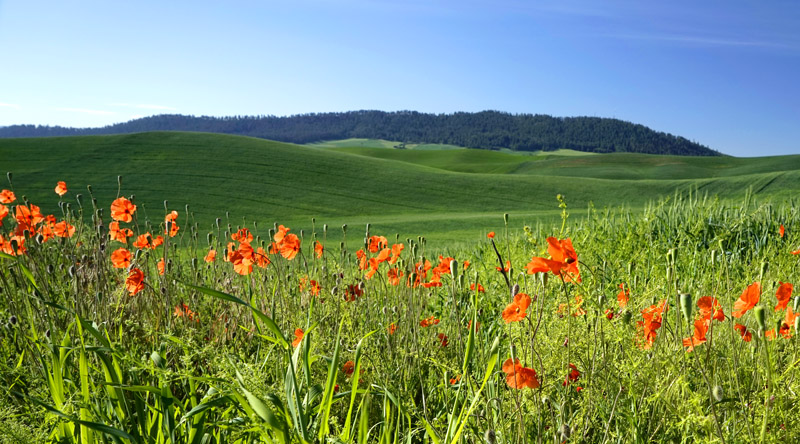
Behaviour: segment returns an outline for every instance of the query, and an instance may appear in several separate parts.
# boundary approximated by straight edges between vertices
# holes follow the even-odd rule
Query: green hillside
[[[749,186],[759,195],[788,198],[800,192],[800,156],[752,159],[663,157],[634,155],[554,156],[526,156],[479,150],[321,149],[236,136],[198,133],[155,132],[129,135],[0,140],[0,157],[5,171],[13,172],[14,189],[51,213],[57,211],[57,197],[52,191],[57,180],[66,180],[71,192],[64,197],[73,203],[77,192],[84,195],[84,206],[90,206],[86,186],[91,185],[99,206],[107,212],[110,202],[117,194],[117,175],[123,176],[122,195],[136,194],[136,202],[152,220],[163,221],[164,199],[185,218],[184,207],[187,203],[204,234],[218,216],[225,220],[227,211],[231,225],[255,221],[265,228],[277,221],[298,230],[311,228],[311,217],[316,218],[318,232],[323,222],[332,227],[331,236],[340,237],[342,223],[350,225],[349,240],[361,239],[365,223],[372,223],[373,232],[404,237],[425,235],[439,243],[476,237],[502,226],[502,212],[510,213],[516,226],[558,216],[556,194],[564,194],[574,214],[583,214],[591,201],[596,207],[641,206],[660,197],[694,189],[728,198],[740,197]]]

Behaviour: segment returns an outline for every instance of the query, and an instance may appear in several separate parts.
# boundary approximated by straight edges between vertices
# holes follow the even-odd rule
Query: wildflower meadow
[[[246,221],[222,217],[205,227],[178,205],[143,214],[120,179],[116,199],[99,202],[90,191],[79,198],[69,183],[55,182],[51,198],[58,203],[56,214],[43,214],[39,202],[28,202],[10,174],[0,198],[0,442],[161,443],[458,443],[799,442],[800,432],[797,328],[800,298],[792,293],[800,272],[800,208],[793,200],[757,200],[749,194],[734,202],[696,193],[679,193],[646,206],[643,210],[571,208],[563,195],[551,201],[562,213],[557,223],[519,227],[509,215],[497,214],[498,230],[480,233],[454,246],[429,246],[423,235],[409,240],[365,226],[329,226],[315,219],[312,230],[295,230],[276,221]]]

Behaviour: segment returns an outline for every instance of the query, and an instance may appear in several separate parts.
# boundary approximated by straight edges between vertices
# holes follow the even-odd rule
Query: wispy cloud
[[[4,103],[0,102],[0,107],[5,107],[10,108],[19,109],[21,108],[20,106],[16,104]]]
[[[669,42],[699,46],[717,46],[740,47],[766,48],[779,49],[792,49],[793,47],[787,44],[763,40],[757,40],[735,39],[720,37],[707,37],[691,35],[669,34],[606,34],[601,37],[629,40]]]
[[[113,103],[112,106],[126,107],[131,108],[150,110],[158,110],[173,111],[177,108],[167,106],[151,104],[142,104],[120,103]]]
[[[86,109],[80,108],[55,108],[55,110],[60,111],[79,113],[94,115],[112,115],[117,114],[113,111],[101,110]]]

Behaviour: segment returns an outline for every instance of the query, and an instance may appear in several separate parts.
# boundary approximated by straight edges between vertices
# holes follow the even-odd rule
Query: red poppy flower
[[[153,244],[150,232],[139,235],[136,240],[132,245],[138,249],[154,249],[155,247]]]
[[[216,251],[212,249],[211,249],[204,258],[204,261],[208,263],[214,262],[216,258]]]
[[[36,231],[35,226],[45,220],[38,206],[31,204],[29,206],[21,205],[17,205],[15,209],[15,218],[18,225],[16,231],[16,235],[21,235],[27,230],[32,236]]]
[[[630,295],[630,291],[624,287],[626,286],[624,285],[626,284],[622,283],[618,285],[620,289],[621,289],[617,296],[618,304],[620,308],[624,308],[627,304],[629,300]]]
[[[517,293],[514,297],[513,301],[503,310],[502,317],[506,323],[521,321],[527,315],[526,311],[531,302],[531,298],[526,293]]]
[[[608,309],[606,309],[605,312],[605,314],[608,320],[612,320],[614,316],[614,312],[612,310]]]
[[[787,307],[786,315],[779,329],[779,333],[787,339],[792,337],[791,329],[795,322],[795,320],[800,314],[800,313],[794,313],[792,307]]]
[[[495,237],[495,232],[492,231],[487,234],[487,238],[492,239]]]
[[[465,270],[470,266],[470,262],[469,260],[465,260],[463,263],[463,269]]]
[[[399,258],[404,248],[404,244],[393,244],[391,249],[392,255],[392,257],[388,260],[389,264],[395,264]]]
[[[734,310],[732,311],[732,315],[737,318],[741,318],[745,313],[754,307],[759,301],[761,290],[760,282],[755,282],[746,288],[738,300],[734,304]]]
[[[477,287],[477,292],[485,292],[485,288],[480,284],[478,282]],[[476,289],[476,284],[474,283],[473,282],[470,286],[470,290],[475,291]]]
[[[343,366],[342,370],[345,375],[349,377],[353,374],[355,365],[353,361],[347,361]]]
[[[577,368],[574,364],[570,363],[569,365],[570,369],[569,373],[562,384],[562,386],[566,386],[572,382],[576,381],[580,378],[581,374],[577,369]]]
[[[706,342],[706,336],[710,323],[710,319],[699,319],[694,322],[694,335],[688,338],[684,338],[682,341],[683,346],[687,348],[686,352],[691,352],[695,347],[702,344]]]
[[[15,193],[9,190],[5,189],[0,192],[0,203],[5,204],[9,204],[15,201],[16,200]]]
[[[300,328],[297,328],[294,333],[295,337],[295,338],[292,343],[292,347],[297,347],[301,342],[304,337],[304,330]]]
[[[111,215],[114,220],[124,222],[132,222],[132,216],[135,212],[137,207],[133,204],[125,197],[120,197],[113,201],[111,205]]]
[[[255,264],[261,268],[266,268],[271,262],[263,248],[264,247],[259,247],[253,255],[253,260]]]
[[[580,273],[578,267],[578,260],[577,255],[572,245],[571,239],[558,240],[552,236],[547,239],[548,245],[548,253],[552,259],[547,259],[540,257],[533,257],[527,266],[528,274],[551,271],[554,275],[561,277],[566,282],[581,282]]]
[[[400,281],[400,279],[403,275],[403,271],[398,268],[390,268],[387,272],[387,276],[388,280],[391,285],[395,286],[399,285]]]
[[[57,222],[53,227],[53,231],[56,236],[61,237],[72,237],[75,232],[75,228],[73,225],[69,224],[65,221]]]
[[[800,254],[800,249],[799,249],[795,251],[790,252],[792,253],[790,254],[796,255]]]
[[[387,329],[389,335],[393,335],[396,332],[397,326],[395,323],[391,323],[388,327]]]
[[[453,378],[450,378],[449,381],[450,385],[454,385],[460,381],[461,379],[461,375],[459,375]]]
[[[502,368],[503,372],[506,373],[506,380],[508,387],[516,389],[529,388],[534,389],[540,387],[540,382],[534,369],[523,367],[520,363],[519,359],[515,358],[513,362],[510,358],[503,363]]]
[[[441,347],[447,347],[449,343],[448,341],[448,337],[443,333],[439,333],[437,336],[440,342]]]
[[[421,321],[420,322],[420,326],[424,328],[432,325],[436,325],[440,323],[440,320],[435,318],[435,316],[430,316],[430,317]]]
[[[643,321],[637,321],[637,327],[638,333],[635,340],[638,346],[643,349],[648,349],[652,346],[657,335],[657,330],[662,326],[662,316],[664,312],[668,310],[667,301],[663,299],[659,304],[650,306],[642,311]]]
[[[724,321],[725,317],[724,313],[718,300],[710,296],[700,297],[697,304],[702,319],[713,319],[719,321]]]
[[[508,273],[510,271],[511,265],[509,260],[507,260],[504,268],[502,268],[498,266],[495,267],[497,271],[502,272]]]
[[[295,234],[289,234],[284,237],[282,242],[279,243],[279,250],[281,255],[288,260],[294,259],[297,254],[300,250],[300,240]]]
[[[742,338],[745,342],[751,342],[752,338],[752,334],[745,326],[741,324],[735,323],[734,327],[739,333]]]
[[[119,248],[111,254],[111,259],[113,267],[122,269],[126,268],[130,265],[132,256],[128,250],[124,248]]]
[[[128,228],[119,228],[119,222],[114,221],[109,224],[109,235],[111,240],[120,242],[125,243],[127,242],[127,238],[132,236],[133,234],[132,230]]]
[[[783,238],[785,233],[785,229],[783,225],[781,224],[779,228],[779,234],[781,238]]]
[[[317,259],[322,258],[324,250],[324,248],[322,244],[318,241],[317,240],[314,249]]]
[[[164,275],[165,271],[165,263],[163,258],[160,258],[157,264],[157,267],[159,275]]]
[[[775,307],[775,311],[786,309],[790,301],[793,290],[793,285],[790,283],[784,283],[779,281],[779,287],[776,293],[776,297],[779,303]]]
[[[382,236],[370,236],[369,241],[368,250],[372,253],[378,252],[379,250],[388,246],[388,242],[386,238]]]
[[[67,187],[65,182],[63,181],[59,181],[56,186],[55,189],[55,193],[59,195],[60,196],[62,196],[67,193]]]
[[[126,287],[131,295],[135,295],[144,288],[144,274],[141,270],[137,268],[133,268],[130,272],[128,277],[126,280]]]

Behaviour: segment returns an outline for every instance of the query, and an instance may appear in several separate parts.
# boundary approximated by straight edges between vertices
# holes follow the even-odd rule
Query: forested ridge
[[[174,115],[161,115],[142,118],[100,128],[72,128],[53,126],[19,125],[0,127],[0,137],[33,137],[118,134],[153,131],[196,131],[240,135],[301,144],[327,140],[355,138],[382,139],[408,143],[437,143],[484,149],[497,149],[506,148],[518,151],[530,151],[566,149],[597,153],[628,152],[656,154],[710,156],[721,155],[716,151],[682,137],[656,131],[642,125],[611,118],[587,117],[556,117],[538,114],[513,114],[495,111],[486,111],[474,113],[432,114],[409,111],[392,112],[374,111],[351,111],[345,112],[303,114],[283,117],[271,116],[237,116],[221,117]]]

